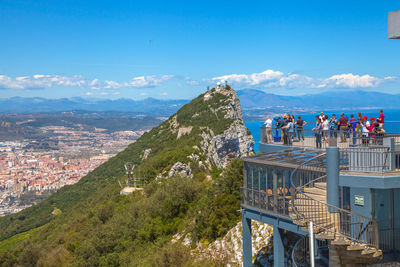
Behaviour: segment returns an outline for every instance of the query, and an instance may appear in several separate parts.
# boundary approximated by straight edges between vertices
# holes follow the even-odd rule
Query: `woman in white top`
[[[322,123],[323,131],[323,140],[326,140],[324,141],[328,142],[328,138],[329,126],[329,122],[327,114],[326,116],[325,114],[324,119]]]
[[[362,129],[362,136],[363,136],[362,140],[362,144],[367,145],[368,145],[369,141],[368,136],[369,138],[369,132],[370,122],[369,122],[367,117],[365,115],[363,118]]]

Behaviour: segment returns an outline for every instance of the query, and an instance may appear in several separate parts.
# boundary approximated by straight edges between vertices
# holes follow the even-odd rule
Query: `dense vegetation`
[[[215,110],[225,102],[226,95],[215,94],[211,101],[203,101],[203,94],[192,102],[195,108],[188,104],[175,115],[147,133],[125,150],[96,169],[75,185],[65,187],[40,204],[13,215],[0,219],[0,239],[6,239],[0,245],[0,263],[6,266],[117,266],[121,265],[138,266],[172,266],[221,265],[221,261],[211,262],[192,254],[189,247],[183,246],[179,240],[170,242],[178,232],[182,237],[188,234],[192,242],[192,249],[199,242],[207,244],[222,236],[239,221],[240,215],[238,211],[240,202],[239,188],[242,182],[242,162],[236,158],[225,170],[219,169],[212,165],[199,164],[199,160],[205,162],[205,156],[198,147],[201,140],[200,133],[206,126],[218,133],[229,127],[231,120],[224,119],[224,110],[216,117],[215,113],[205,111],[211,107]],[[138,192],[128,196],[121,196],[117,180],[123,178],[123,164],[129,160],[137,165],[136,174],[145,177],[147,183],[142,194]],[[177,160],[191,165],[193,177],[175,177],[155,179],[159,174],[165,174]],[[178,138],[176,128],[182,126],[191,126],[192,130]],[[147,158],[143,158],[145,150],[151,151]],[[195,160],[189,155],[197,155],[199,159]],[[25,231],[30,231],[25,234],[12,236]]]
[[[235,160],[222,176],[214,177],[216,183],[210,183],[198,176],[192,179],[177,177],[164,180],[160,183],[154,182],[148,184],[145,189],[145,194],[137,193],[130,196],[122,196],[118,194],[119,190],[118,186],[111,185],[101,190],[87,200],[68,212],[62,214],[36,232],[32,233],[27,241],[17,242],[13,253],[0,253],[0,263],[7,265],[17,265],[32,266],[28,264],[28,259],[33,265],[39,262],[51,266],[63,262],[78,266],[117,266],[123,264],[135,266],[150,266],[155,265],[168,266],[164,253],[176,254],[168,261],[175,262],[184,255],[188,264],[192,258],[179,243],[172,244],[170,240],[178,231],[191,232],[193,241],[210,242],[223,235],[238,222],[240,214],[237,210],[239,206],[238,188],[241,182],[242,165],[240,160]]]

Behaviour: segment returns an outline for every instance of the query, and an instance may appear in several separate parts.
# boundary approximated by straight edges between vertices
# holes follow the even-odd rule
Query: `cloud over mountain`
[[[230,74],[212,78],[211,81],[216,82],[227,82],[237,88],[243,88],[251,86],[257,86],[261,88],[284,88],[288,89],[321,88],[333,88],[337,89],[344,88],[367,88],[376,87],[383,83],[394,79],[394,77],[388,77],[380,78],[369,75],[357,75],[350,73],[333,75],[327,78],[315,78],[304,75],[289,73],[284,73],[280,71],[270,70],[270,69],[259,73],[245,74]]]

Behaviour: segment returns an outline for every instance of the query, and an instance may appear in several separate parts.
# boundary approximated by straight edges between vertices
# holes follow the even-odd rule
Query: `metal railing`
[[[295,191],[292,197],[291,206],[292,210],[296,215],[297,219],[307,222],[312,221],[317,231],[323,232],[335,239],[339,239],[348,240],[355,243],[368,245],[377,248],[379,247],[379,241],[378,226],[377,222],[372,219],[356,213],[336,207],[325,202],[314,198],[305,193],[305,188],[310,188],[314,187],[316,183],[326,182],[326,176],[324,175],[306,183],[302,183],[303,179],[295,179],[297,171],[304,165],[323,156],[325,154],[321,154],[299,165],[291,174],[291,184]]]
[[[288,196],[283,196],[276,194],[271,193],[273,192],[268,192],[242,187],[241,188],[241,204],[247,206],[255,208],[261,211],[265,211],[269,213],[273,213],[282,216],[290,218],[289,215],[289,210],[288,208],[290,204],[290,200],[291,196],[287,195]],[[280,189],[285,191],[285,188]]]
[[[369,133],[363,134],[359,131],[355,132],[348,130],[342,133],[338,130],[332,130],[322,131],[322,133],[318,135],[311,129],[303,129],[301,130],[295,129],[294,132],[290,133],[283,129],[274,127],[269,130],[263,126],[260,126],[260,141],[264,143],[270,143],[281,144],[291,146],[295,146],[315,148],[326,148],[328,145],[330,137],[336,139],[339,147],[341,148],[358,147],[370,147],[382,146],[384,145],[383,140],[388,137],[393,138],[396,145],[400,145],[400,133],[395,133],[387,132],[384,134],[379,134]]]
[[[310,261],[309,237],[308,235],[300,237],[295,244],[292,249],[291,257],[292,261],[292,266],[295,267],[311,266]],[[328,248],[328,241],[326,240],[321,240],[317,239],[317,248],[315,252],[317,257],[319,255],[320,251],[320,249],[324,248]]]
[[[392,171],[396,169],[396,163],[395,161],[396,153],[392,151],[391,152],[389,147],[374,147],[360,148],[356,148],[351,148],[343,150],[344,149],[340,150],[340,154],[341,164],[340,166],[341,170],[353,172],[367,172],[382,173]]]

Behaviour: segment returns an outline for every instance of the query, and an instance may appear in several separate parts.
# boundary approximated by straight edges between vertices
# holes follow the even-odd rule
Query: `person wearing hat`
[[[371,132],[373,128],[373,126],[375,122],[375,117],[371,117],[369,121],[370,123],[369,129],[370,131]]]
[[[362,143],[366,145],[370,142],[369,141],[368,139],[370,130],[369,131],[370,125],[370,124],[368,120],[367,116],[364,116],[361,124],[362,126],[361,130],[362,132]]]

